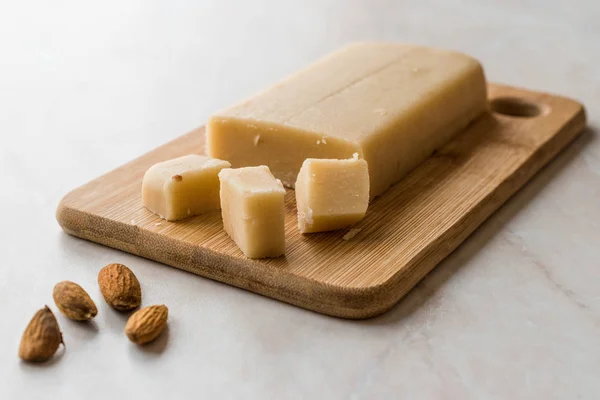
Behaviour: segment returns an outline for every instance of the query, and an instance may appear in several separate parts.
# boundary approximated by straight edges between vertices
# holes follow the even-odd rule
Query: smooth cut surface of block
[[[281,182],[272,175],[268,167],[263,166],[234,169],[223,169],[219,174],[223,224],[225,230],[247,257],[256,258],[276,257],[285,254],[284,214],[285,210],[284,203],[285,190]]]
[[[408,45],[384,43],[357,43],[344,48],[326,57],[259,94],[211,117],[207,125],[207,154],[230,161],[233,167],[265,164],[286,186],[293,187],[303,161],[308,158],[346,159],[356,153],[368,162],[372,197],[381,194],[464,128],[487,108],[486,84],[482,67],[475,59],[457,52]]]
[[[155,164],[148,169],[144,176],[142,186],[142,201],[145,207],[161,217],[169,221],[174,221],[183,219],[220,208],[218,172],[230,166],[229,162],[205,156],[191,154]]]
[[[369,201],[369,179],[367,161],[357,158],[343,160],[331,159],[309,159],[305,160],[299,172],[295,187],[296,200],[298,212],[298,227],[301,233],[321,232],[335,230],[347,227],[359,221],[365,216]]]

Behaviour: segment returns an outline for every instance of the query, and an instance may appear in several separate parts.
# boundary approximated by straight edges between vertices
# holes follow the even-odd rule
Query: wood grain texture
[[[575,137],[585,127],[585,113],[581,104],[561,97],[491,84],[489,90],[490,99],[508,99],[496,103],[496,109],[508,113],[536,114],[536,105],[541,113],[532,117],[518,117],[495,113],[484,114],[450,143],[434,154],[402,181],[372,203],[365,218],[354,227],[356,234],[348,240],[343,240],[349,229],[303,236],[298,233],[294,193],[289,189],[286,195],[286,256],[274,259],[248,260],[222,229],[220,210],[179,222],[168,222],[160,219],[142,206],[140,193],[143,174],[153,163],[190,153],[201,153],[203,148],[203,127],[191,132],[73,191],[63,198],[57,210],[57,220],[67,233],[125,251],[321,313],[347,318],[365,318],[378,315],[389,309]],[[518,104],[523,101],[535,107]]]

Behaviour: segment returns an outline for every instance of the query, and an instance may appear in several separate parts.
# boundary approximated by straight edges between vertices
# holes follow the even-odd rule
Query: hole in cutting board
[[[533,103],[523,99],[515,97],[500,97],[491,101],[490,105],[492,110],[496,113],[513,117],[528,118],[539,116],[544,110],[539,106]]]

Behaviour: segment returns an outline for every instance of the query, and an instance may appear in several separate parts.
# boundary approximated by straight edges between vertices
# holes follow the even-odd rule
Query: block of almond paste
[[[220,183],[220,194],[224,229],[248,258],[276,257],[285,254],[284,215],[284,202],[285,190],[281,182],[273,176],[267,166],[258,166],[235,169],[224,169],[219,173]]]
[[[174,221],[182,219],[209,211],[220,209],[219,187],[220,189],[218,174],[222,169],[230,167],[229,162],[200,155],[187,155],[181,157],[158,163],[149,168],[144,176],[142,184],[142,201],[145,207],[167,220]]]
[[[230,161],[234,167],[266,164],[286,186],[293,187],[303,161],[307,158],[349,159],[355,152],[368,162],[372,197],[379,195],[463,129],[487,108],[486,84],[482,67],[474,58],[457,52],[409,45],[384,43],[357,43],[344,48],[326,57],[261,93],[211,117],[207,125],[206,154]]]
[[[298,213],[298,226],[301,233],[308,233],[334,230],[347,227],[359,221],[364,217],[368,207],[369,199],[369,177],[367,161],[353,157],[355,158],[341,160],[337,159],[306,159],[302,165],[295,186],[295,190]]]

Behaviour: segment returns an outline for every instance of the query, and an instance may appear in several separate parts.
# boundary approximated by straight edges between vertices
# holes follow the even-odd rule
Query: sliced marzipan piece
[[[206,212],[220,209],[218,172],[230,166],[229,162],[209,157],[192,154],[158,163],[149,168],[144,176],[142,186],[142,203],[152,212],[169,221],[179,220]]]
[[[350,159],[306,159],[301,168],[295,186],[295,190],[298,213],[298,226],[301,233],[321,232],[335,230],[347,227],[359,221],[365,216],[369,201],[369,176],[367,162],[356,155]]]
[[[276,257],[285,254],[284,215],[284,202],[285,190],[281,182],[274,177],[267,166],[259,166],[234,169],[223,169],[219,174],[221,186],[220,193],[224,229],[246,256],[252,258]]]

